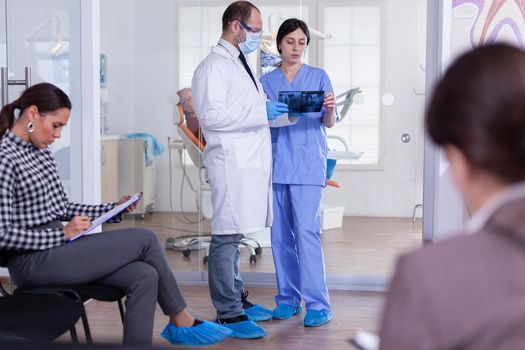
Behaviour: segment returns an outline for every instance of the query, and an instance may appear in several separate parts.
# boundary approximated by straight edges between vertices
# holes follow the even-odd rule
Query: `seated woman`
[[[381,349],[472,349],[483,350],[522,349],[525,342],[525,235],[525,53],[516,48],[502,44],[477,48],[465,54],[452,64],[434,92],[426,117],[426,128],[431,139],[443,149],[449,161],[452,176],[473,216],[466,226],[466,234],[431,245],[401,257],[391,284],[381,327]]]
[[[195,319],[186,309],[186,303],[155,234],[147,229],[131,228],[84,236],[69,244],[65,243],[89,228],[93,219],[127,199],[122,199],[117,203],[94,205],[71,203],[64,192],[54,158],[48,146],[61,136],[61,130],[69,120],[71,104],[67,95],[56,86],[46,83],[40,83],[25,90],[17,100],[3,107],[0,114],[0,248],[7,259],[7,265],[13,282],[19,287],[32,286],[86,284],[95,282],[119,288],[126,293],[126,314],[124,322],[124,344],[151,345],[154,316],[157,301],[170,320],[162,335],[174,344],[205,345],[221,340],[229,334],[230,330],[214,323]],[[62,226],[61,221],[69,221],[66,225]],[[20,111],[15,119],[15,110]]]

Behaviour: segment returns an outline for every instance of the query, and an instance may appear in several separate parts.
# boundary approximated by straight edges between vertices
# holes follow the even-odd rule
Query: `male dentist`
[[[202,130],[207,142],[203,156],[204,165],[207,169],[212,195],[213,214],[212,223],[212,239],[210,244],[208,266],[210,295],[217,312],[217,322],[233,330],[231,336],[242,338],[259,338],[267,335],[263,328],[254,323],[272,318],[272,311],[247,301],[239,271],[239,243],[245,234],[260,231],[272,225],[271,142],[268,121],[288,111],[287,105],[279,102],[266,102],[266,96],[261,85],[248,65],[244,55],[256,50],[259,46],[262,33],[262,17],[257,7],[247,1],[236,1],[228,6],[222,17],[222,35],[217,45],[195,70],[192,83],[193,101]]]

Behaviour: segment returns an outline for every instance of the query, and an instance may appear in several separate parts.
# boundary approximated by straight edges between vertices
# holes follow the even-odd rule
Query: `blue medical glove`
[[[267,111],[267,116],[268,120],[274,120],[280,115],[284,113],[288,112],[289,109],[287,104],[280,102],[271,101],[267,101],[266,103]]]

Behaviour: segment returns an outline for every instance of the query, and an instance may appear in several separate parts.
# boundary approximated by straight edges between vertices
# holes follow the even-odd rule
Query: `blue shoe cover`
[[[178,327],[169,322],[160,335],[172,344],[181,345],[197,346],[213,344],[229,336],[232,332],[231,330],[218,324],[206,321],[202,321],[202,323],[196,326],[190,327]]]
[[[233,323],[225,324],[221,324],[221,326],[228,328],[233,332],[229,336],[231,337],[247,339],[252,339],[267,336],[266,331],[262,327],[258,326],[255,322],[249,320],[248,321],[244,321]]]
[[[270,320],[273,316],[273,312],[270,310],[260,305],[256,304],[252,306],[244,309],[245,314],[248,318],[249,320],[254,321],[263,321]]]
[[[331,321],[333,317],[330,311],[326,310],[308,310],[305,316],[304,321],[304,326],[309,327],[317,327],[326,324]]]
[[[301,312],[302,308],[299,306],[294,306],[287,304],[280,304],[274,309],[273,314],[273,318],[278,320],[282,320],[290,318],[295,315]]]

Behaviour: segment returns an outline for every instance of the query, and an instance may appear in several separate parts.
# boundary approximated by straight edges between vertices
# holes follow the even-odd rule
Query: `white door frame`
[[[455,232],[460,232],[464,225],[466,212],[463,200],[453,183],[449,171],[448,164],[440,148],[433,144],[428,137],[425,137],[424,162],[423,218],[423,241],[433,241]],[[450,50],[451,43],[450,39],[452,12],[452,0],[427,0],[427,58],[426,85],[427,107],[435,84],[441,78],[451,59]]]
[[[82,104],[81,108],[82,122],[81,140],[82,144],[81,148],[81,154],[79,155],[72,155],[72,159],[77,156],[81,159],[82,175],[82,203],[100,203],[101,197],[101,192],[100,131],[100,84],[99,77],[100,61],[99,57],[100,51],[100,27],[99,0],[81,0],[81,54]]]
[[[0,0],[0,19],[2,20],[6,20],[6,15],[7,15],[5,11],[6,7],[6,0]],[[7,268],[0,268],[0,277],[10,276],[9,275]],[[6,38],[6,30],[5,25],[0,27],[0,35],[4,38]],[[7,56],[7,52],[5,52],[4,55]],[[0,91],[2,89],[1,85],[0,87]]]

